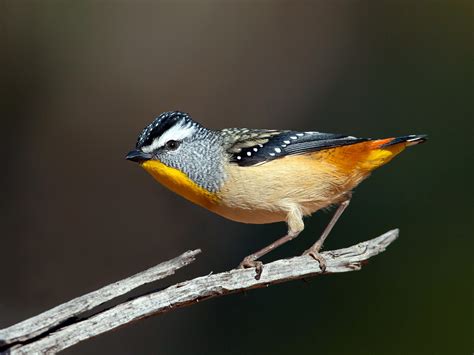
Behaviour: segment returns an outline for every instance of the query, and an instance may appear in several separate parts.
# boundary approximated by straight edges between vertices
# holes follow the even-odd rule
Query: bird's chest
[[[210,209],[217,203],[218,199],[217,195],[198,185],[185,174],[177,169],[168,166],[156,160],[151,160],[143,163],[142,167],[160,183],[172,191],[198,205]]]

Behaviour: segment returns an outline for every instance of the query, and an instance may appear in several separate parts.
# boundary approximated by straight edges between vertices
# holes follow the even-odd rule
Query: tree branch
[[[200,249],[193,251],[189,251],[173,259],[169,260],[137,274],[99,289],[60,305],[45,312],[0,331],[0,351],[7,345],[17,343],[22,343],[54,329],[70,319],[95,308],[102,304],[127,293],[138,287],[167,277],[175,273],[175,271],[189,264],[195,260],[195,256],[200,253]]]
[[[269,285],[322,274],[318,263],[308,256],[302,256],[275,261],[265,265],[260,280],[255,280],[255,269],[237,269],[213,275],[204,276],[176,284],[162,290],[137,297],[106,310],[99,311],[87,317],[80,317],[85,311],[89,311],[101,304],[124,294],[137,287],[173,274],[175,270],[191,263],[200,250],[186,252],[180,256],[141,273],[65,303],[42,314],[0,331],[0,349],[11,354],[48,353],[55,353],[80,342],[119,327],[150,316],[167,312],[177,308],[191,305],[203,300],[251,289],[265,287]],[[364,262],[381,252],[398,237],[398,230],[395,229],[371,240],[346,248],[322,253],[327,263],[325,274],[329,274],[359,270]]]

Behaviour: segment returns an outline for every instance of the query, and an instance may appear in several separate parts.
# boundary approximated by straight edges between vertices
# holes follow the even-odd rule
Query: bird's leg
[[[257,259],[263,256],[285,243],[295,238],[299,233],[296,234],[290,231],[288,234],[280,238],[274,242],[254,253],[249,255],[243,259],[243,261],[239,264],[239,268],[250,268],[255,267],[256,271],[256,280],[260,279],[263,267],[263,263]]]
[[[346,200],[341,203],[328,224],[320,237],[315,244],[314,244],[307,250],[302,255],[309,255],[319,262],[321,270],[324,272],[326,268],[326,263],[324,259],[319,252],[322,247],[325,240],[328,236],[336,223],[344,211],[348,206],[351,200]]]
[[[265,255],[278,247],[295,238],[299,235],[304,228],[304,225],[301,211],[295,205],[290,211],[287,218],[288,228],[288,233],[274,242],[265,247],[258,251],[245,257],[241,263],[239,264],[239,268],[256,268],[256,274],[255,279],[260,279],[263,267],[263,263],[257,259]]]

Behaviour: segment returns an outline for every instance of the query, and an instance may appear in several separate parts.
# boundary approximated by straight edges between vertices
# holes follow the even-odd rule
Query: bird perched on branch
[[[425,141],[425,135],[411,135],[393,138],[379,139],[358,138],[351,136],[311,131],[303,132],[294,131],[240,128],[230,128],[219,130],[208,129],[196,122],[186,113],[177,111],[163,113],[144,129],[138,138],[135,150],[128,153],[126,159],[137,162],[158,181],[174,192],[184,197],[192,202],[226,218],[243,223],[262,224],[285,221],[288,227],[287,234],[266,247],[244,258],[239,267],[246,268],[255,267],[259,278],[262,270],[262,264],[258,259],[272,250],[299,235],[304,229],[303,217],[332,205],[338,205],[336,212],[316,243],[304,253],[319,261],[321,269],[325,270],[325,262],[319,252],[325,240],[351,199],[351,191],[375,169],[388,162],[405,148]]]

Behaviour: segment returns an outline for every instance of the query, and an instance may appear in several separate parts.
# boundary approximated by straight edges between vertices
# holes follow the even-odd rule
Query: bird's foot
[[[243,261],[239,264],[238,268],[244,269],[249,268],[255,268],[256,274],[254,279],[259,280],[261,276],[263,269],[263,264],[261,261],[253,259],[251,256],[247,256],[247,257],[243,259]]]
[[[326,261],[322,255],[321,255],[317,249],[312,247],[304,252],[302,255],[308,255],[312,257],[314,259],[319,262],[319,266],[322,272],[324,273],[326,269]]]

